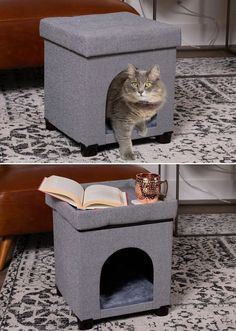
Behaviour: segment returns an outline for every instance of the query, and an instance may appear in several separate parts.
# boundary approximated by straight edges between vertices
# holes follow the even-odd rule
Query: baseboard
[[[224,56],[230,57],[235,56],[236,52],[236,46],[231,46],[227,47],[224,45],[220,45],[214,46],[216,45],[210,46],[201,45],[197,46],[181,46],[177,48],[177,58],[190,57],[226,57]]]
[[[232,204],[219,204],[219,201],[214,203],[210,203],[208,200],[204,205],[202,202],[194,204],[193,204],[192,200],[189,204],[185,204],[185,200],[183,204],[181,204],[181,201],[179,205],[178,212],[180,214],[210,214],[231,213],[235,213],[236,207],[236,202],[232,200]]]
[[[209,205],[213,205],[215,206],[216,204],[222,206],[228,205],[227,203],[222,201],[222,202],[216,199],[208,199],[206,200],[179,200],[179,205]],[[231,205],[236,206],[236,199],[227,199],[227,200],[230,206]]]

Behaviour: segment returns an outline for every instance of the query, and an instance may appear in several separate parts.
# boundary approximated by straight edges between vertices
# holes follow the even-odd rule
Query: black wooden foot
[[[155,310],[155,314],[158,316],[167,316],[169,311],[169,306],[161,306],[159,309]]]
[[[78,319],[78,322],[79,330],[85,330],[92,329],[94,324],[93,321],[93,319],[89,319],[85,320],[82,321]]]
[[[81,153],[83,157],[85,157],[96,156],[98,151],[98,146],[97,144],[86,146],[83,144],[81,144]]]
[[[56,292],[58,296],[62,296],[62,295],[57,286],[56,287]]]
[[[156,137],[157,142],[158,142],[162,144],[166,144],[171,142],[171,140],[172,132],[166,132],[161,135],[157,136]]]
[[[47,130],[52,131],[57,130],[57,128],[46,119],[45,118],[45,122],[46,128]]]

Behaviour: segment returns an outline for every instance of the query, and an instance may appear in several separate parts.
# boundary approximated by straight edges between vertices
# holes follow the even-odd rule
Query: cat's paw
[[[121,154],[122,159],[127,160],[135,160],[135,156],[133,152],[131,151],[126,151],[128,152],[123,152],[125,153]]]
[[[145,137],[147,135],[148,131],[147,127],[143,128],[140,130],[139,128],[138,132],[140,136]]]

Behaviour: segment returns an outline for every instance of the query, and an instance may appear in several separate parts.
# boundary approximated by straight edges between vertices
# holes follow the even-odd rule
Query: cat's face
[[[136,68],[130,64],[127,70],[128,77],[124,84],[122,93],[124,98],[131,102],[137,102],[141,101],[148,102],[159,102],[163,96],[163,86],[160,81],[160,71],[159,66],[155,65],[148,71],[140,70]]]

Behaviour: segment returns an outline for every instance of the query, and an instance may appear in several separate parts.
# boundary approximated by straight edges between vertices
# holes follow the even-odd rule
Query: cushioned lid
[[[49,18],[41,20],[40,27],[40,33],[42,37],[86,57],[98,56],[101,55],[123,53],[148,50],[154,50],[164,48],[171,48],[180,45],[180,29],[175,26],[143,18],[133,14],[132,13],[118,13],[95,15],[78,16],[74,17]]]
[[[122,191],[127,192],[129,205],[128,206],[91,210],[80,210],[72,206],[67,203],[54,198],[46,194],[46,203],[55,210],[72,226],[79,231],[83,231],[102,228],[108,226],[113,226],[117,225],[124,226],[128,224],[141,223],[147,221],[159,222],[165,220],[170,220],[176,218],[177,206],[177,201],[174,199],[168,199],[151,204],[135,205],[131,204],[131,200],[135,199],[134,184],[134,180],[123,180],[104,182],[99,183],[120,188]],[[85,188],[87,185],[83,185]]]

